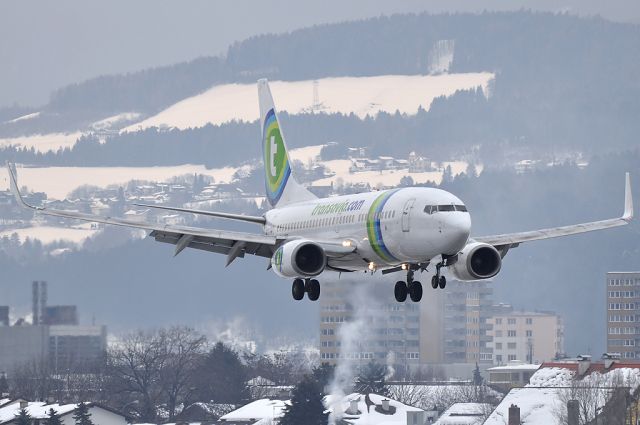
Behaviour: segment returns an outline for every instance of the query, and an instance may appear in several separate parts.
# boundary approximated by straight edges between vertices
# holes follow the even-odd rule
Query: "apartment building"
[[[623,359],[640,359],[640,272],[608,272],[606,278],[606,284],[607,294],[606,298],[607,318],[607,353],[619,353]]]
[[[493,341],[494,364],[500,365],[515,361],[538,364],[555,359],[560,354],[564,352],[564,326],[562,317],[552,312],[515,311],[510,305],[496,305],[494,309],[494,313],[490,320],[492,327],[491,334]]]

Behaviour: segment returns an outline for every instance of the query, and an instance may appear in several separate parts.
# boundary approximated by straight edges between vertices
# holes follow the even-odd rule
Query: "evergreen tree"
[[[473,374],[473,384],[477,386],[478,386],[482,385],[484,380],[481,375],[478,364],[477,362]]]
[[[280,421],[280,425],[326,425],[327,421],[328,413],[325,413],[325,408],[323,402],[322,388],[317,380],[313,376],[306,375],[294,388],[291,400],[291,405],[286,407],[284,415]]]
[[[16,425],[31,425],[32,418],[25,408],[21,408],[19,411],[18,415],[16,415]]]
[[[59,416],[56,411],[52,408],[48,411],[48,416],[46,420],[45,421],[45,425],[61,425],[62,423]]]
[[[320,366],[313,368],[312,372],[313,378],[317,381],[320,388],[324,393],[326,389],[332,380],[334,376],[335,370],[335,366],[325,362],[320,365]]]
[[[93,422],[92,422],[88,404],[82,402],[78,404],[78,406],[73,416],[76,425],[93,425]]]
[[[194,378],[196,390],[195,397],[198,401],[235,404],[239,404],[244,402],[248,399],[247,376],[247,366],[243,364],[237,352],[230,347],[220,342],[218,342],[204,358],[197,367],[194,374]]]
[[[362,394],[374,393],[385,397],[388,393],[386,386],[386,381],[385,377],[386,373],[386,366],[372,361],[360,368],[356,381],[355,390]]]

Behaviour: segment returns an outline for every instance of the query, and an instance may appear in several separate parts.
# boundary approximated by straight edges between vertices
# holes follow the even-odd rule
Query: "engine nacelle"
[[[449,270],[458,280],[465,281],[487,279],[497,275],[501,268],[502,259],[500,254],[494,246],[488,244],[475,242],[466,245],[458,255],[457,262],[450,266]]]
[[[325,269],[326,263],[326,255],[323,248],[319,245],[309,240],[300,239],[287,242],[280,246],[273,255],[271,261],[272,268],[279,276],[288,278],[297,277],[310,277],[318,275]]]

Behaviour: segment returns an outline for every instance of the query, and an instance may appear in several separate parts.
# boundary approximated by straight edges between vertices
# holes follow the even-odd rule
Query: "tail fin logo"
[[[275,206],[281,197],[290,175],[291,171],[287,153],[274,110],[270,109],[266,114],[263,126],[263,147],[266,190],[267,198],[272,206]]]

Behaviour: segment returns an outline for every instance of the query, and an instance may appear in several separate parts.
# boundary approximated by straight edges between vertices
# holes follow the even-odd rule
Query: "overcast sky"
[[[599,14],[610,20],[640,23],[640,2],[633,0],[555,0],[453,0],[439,1],[395,0],[324,0],[320,3],[295,0],[273,0],[265,2],[238,0],[180,0],[116,0],[102,1],[80,0],[0,0],[0,107],[16,103],[24,105],[39,105],[46,102],[52,89],[104,74],[130,71],[192,59],[201,56],[223,54],[229,44],[253,35],[268,32],[284,32],[311,25],[406,12],[422,12],[501,10],[526,8],[554,11],[565,11],[587,15]]]

